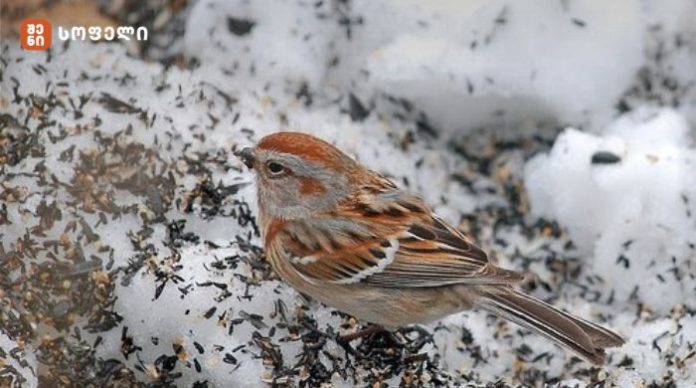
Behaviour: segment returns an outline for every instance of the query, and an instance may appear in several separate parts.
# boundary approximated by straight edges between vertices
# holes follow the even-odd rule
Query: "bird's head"
[[[348,196],[363,172],[361,166],[353,159],[329,143],[310,135],[297,132],[279,132],[264,137],[254,146],[237,152],[237,156],[251,169],[256,173],[259,204],[263,217],[286,220],[304,218],[325,212],[335,207],[337,203]]]

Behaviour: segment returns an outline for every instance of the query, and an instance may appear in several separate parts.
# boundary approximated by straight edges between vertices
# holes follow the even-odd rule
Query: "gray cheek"
[[[325,210],[334,206],[346,197],[348,193],[344,186],[340,186],[336,185],[327,187],[325,192],[319,195],[310,196],[307,202],[314,209]]]
[[[288,205],[294,205],[296,201],[295,196],[291,192],[289,182],[282,182],[279,180],[274,180],[270,181],[265,181],[259,188],[259,194],[264,199],[267,204],[277,207],[282,207]]]
[[[274,192],[276,196],[276,204],[281,207],[290,206],[296,206],[301,204],[301,200],[298,196],[297,183],[291,180],[278,180]]]
[[[270,179],[266,177],[260,177],[259,198],[266,208],[269,216],[286,219],[307,218],[332,208],[340,201],[349,195],[349,186],[346,178],[331,171],[314,166],[296,166],[292,166],[295,175],[280,179]],[[300,194],[299,180],[295,177],[310,177],[320,182],[324,186],[325,191],[316,195]]]
[[[270,182],[266,181],[262,186],[259,186],[259,200],[266,212],[271,218],[291,219],[301,218],[309,216],[311,209],[307,204],[302,202],[298,196],[297,186],[295,182],[288,180],[275,180]]]

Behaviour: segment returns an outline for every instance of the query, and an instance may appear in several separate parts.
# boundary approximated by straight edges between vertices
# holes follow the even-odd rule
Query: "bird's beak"
[[[241,159],[244,164],[249,168],[253,168],[255,159],[254,156],[253,148],[249,147],[248,147],[239,151],[235,151],[234,154]]]

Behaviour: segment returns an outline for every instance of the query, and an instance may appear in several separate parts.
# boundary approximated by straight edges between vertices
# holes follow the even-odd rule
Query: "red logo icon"
[[[48,20],[40,19],[27,19],[22,22],[20,29],[20,37],[21,47],[26,50],[46,50],[52,45],[52,31],[51,24]]]

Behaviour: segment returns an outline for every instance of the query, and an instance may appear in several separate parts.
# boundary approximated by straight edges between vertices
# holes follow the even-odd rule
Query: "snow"
[[[367,68],[371,93],[384,93],[406,97],[424,110],[442,129],[465,130],[488,124],[515,124],[523,120],[562,122],[583,120],[586,111],[593,112],[593,119],[598,121],[631,81],[632,75],[641,64],[643,35],[637,3],[633,1],[597,2],[557,2],[541,6],[533,1],[483,1],[463,2],[441,1],[423,10],[422,2],[365,2],[355,10],[368,15],[396,15],[397,23],[387,24],[388,31],[380,31],[384,26],[367,22],[364,34],[356,36],[356,41],[371,41],[371,36],[386,36],[391,38],[368,47],[358,68]]]
[[[643,59],[643,24],[639,3],[629,0],[611,2],[557,2],[543,7],[532,1],[434,1],[425,6],[419,1],[357,1],[347,4],[323,2],[317,8],[306,2],[232,1],[205,0],[197,3],[189,20],[185,48],[189,54],[198,57],[206,69],[219,67],[235,75],[234,83],[267,85],[280,80],[325,89],[351,90],[369,100],[385,94],[408,99],[443,129],[468,131],[484,124],[513,124],[525,120],[544,122],[592,121],[602,123],[610,117],[613,102],[628,88]],[[252,22],[251,32],[243,35],[224,33],[230,18]],[[340,28],[331,17],[335,12],[346,29]],[[306,23],[316,15],[322,15],[317,23]],[[231,53],[228,60],[219,60],[221,54]]]
[[[186,375],[176,383],[188,387],[196,381],[207,380],[212,386],[258,386],[258,380],[250,377],[260,377],[266,374],[263,364],[258,362],[256,350],[248,348],[247,341],[255,331],[269,326],[262,322],[255,326],[248,321],[237,324],[230,331],[224,326],[232,316],[237,317],[241,314],[257,314],[265,319],[273,312],[278,299],[291,306],[295,303],[292,293],[274,294],[279,285],[276,281],[265,282],[253,292],[254,299],[245,299],[239,296],[245,294],[245,283],[230,277],[227,271],[208,271],[214,262],[238,253],[237,249],[207,249],[202,246],[184,248],[181,253],[183,268],[175,273],[182,279],[177,283],[191,285],[185,292],[173,285],[165,286],[158,298],[152,298],[154,275],[146,272],[137,274],[128,286],[118,288],[116,310],[128,312],[123,323],[124,327],[129,327],[134,343],[146,349],[137,353],[137,362],[146,365],[155,365],[161,354],[177,355],[183,366],[179,367]],[[120,347],[121,339],[113,335],[104,345],[107,354]],[[292,357],[297,351],[292,341],[285,346],[286,356]],[[247,267],[236,272],[242,274],[247,274],[251,272]],[[183,349],[178,352],[172,352],[174,343]],[[205,372],[195,372],[198,367]],[[213,283],[225,288],[216,287]]]
[[[185,49],[189,55],[199,58],[203,66],[220,67],[234,74],[235,84],[254,83],[279,79],[281,74],[283,80],[299,83],[308,82],[313,88],[318,85],[325,71],[329,40],[336,26],[330,26],[328,22],[301,23],[305,20],[311,20],[317,11],[312,4],[303,2],[235,1],[198,1],[194,7],[187,23],[187,33],[185,37]],[[237,28],[229,26],[235,22],[243,25]],[[221,55],[226,56],[227,60],[220,60]]]
[[[29,343],[21,357],[30,368],[18,369],[32,387],[39,383],[33,371],[41,364],[45,385],[66,379],[74,384],[132,381],[190,386],[257,386],[268,383],[346,386],[416,382],[426,385],[506,384],[583,386],[602,381],[619,386],[696,383],[695,229],[696,195],[694,129],[696,122],[696,33],[688,15],[695,7],[690,1],[538,2],[526,1],[336,1],[193,1],[182,46],[200,65],[191,69],[169,68],[128,56],[123,46],[79,43],[54,47],[50,55],[25,52],[3,41],[1,152],[0,221],[1,349]],[[298,129],[329,140],[356,158],[424,197],[445,220],[471,233],[500,265],[530,274],[522,288],[567,310],[618,330],[628,339],[625,347],[609,350],[609,365],[594,369],[536,335],[479,311],[463,312],[424,326],[433,339],[422,342],[416,332],[402,332],[406,347],[387,345],[381,336],[352,344],[363,357],[350,356],[334,339],[335,334],[355,331],[362,323],[306,299],[274,277],[264,259],[255,219],[257,212],[252,174],[229,152],[280,129]],[[4,313],[5,303],[21,313],[16,321]],[[423,353],[425,362],[408,358]]]
[[[549,153],[535,157],[526,166],[525,179],[534,215],[554,219],[566,228],[582,254],[595,258],[591,263],[595,272],[601,274],[607,291],[613,290],[617,299],[624,302],[636,296],[654,310],[666,312],[673,306],[663,302],[670,299],[676,303],[687,303],[696,289],[693,258],[696,253],[696,201],[696,182],[693,172],[696,167],[696,154],[686,120],[671,109],[654,110],[646,108],[620,117],[600,136],[583,133],[571,128],[567,129],[558,137]],[[592,164],[592,157],[598,152],[610,152],[621,160],[612,164]]]
[[[37,373],[38,375],[37,362],[30,348],[19,344],[5,333],[0,331],[0,382],[11,388],[20,387],[36,387],[38,384]]]

